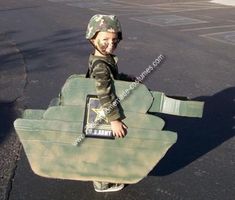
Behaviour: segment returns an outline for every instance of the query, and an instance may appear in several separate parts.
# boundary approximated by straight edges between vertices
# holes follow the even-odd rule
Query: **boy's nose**
[[[108,40],[108,43],[109,45],[115,43],[111,40]]]
[[[114,46],[115,44],[115,42],[113,41],[109,41],[108,44],[108,46]]]
[[[116,46],[117,45],[117,41],[114,41],[112,40],[108,43],[111,45]]]

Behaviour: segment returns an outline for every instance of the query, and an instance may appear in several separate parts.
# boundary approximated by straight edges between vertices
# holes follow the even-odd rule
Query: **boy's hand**
[[[127,129],[128,128],[123,122],[118,120],[113,120],[115,121],[111,121],[111,126],[113,133],[115,137],[124,137],[126,135]]]

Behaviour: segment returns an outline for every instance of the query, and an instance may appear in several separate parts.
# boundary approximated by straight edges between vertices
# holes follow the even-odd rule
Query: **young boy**
[[[104,15],[98,14],[93,16],[90,20],[87,28],[86,37],[90,42],[94,48],[94,53],[90,54],[89,61],[89,67],[87,76],[95,79],[97,95],[103,109],[104,110],[109,110],[109,112],[106,112],[106,117],[110,123],[113,133],[115,137],[124,137],[127,131],[127,127],[122,121],[122,119],[119,107],[117,106],[113,108],[112,103],[116,98],[114,92],[113,79],[120,79],[126,75],[122,74],[124,75],[118,73],[117,62],[117,57],[112,54],[116,48],[118,44],[122,39],[122,35],[121,26],[116,16],[112,15]],[[121,190],[124,186],[124,184],[120,184],[103,182],[94,181],[93,184],[96,192],[106,192],[117,191]]]

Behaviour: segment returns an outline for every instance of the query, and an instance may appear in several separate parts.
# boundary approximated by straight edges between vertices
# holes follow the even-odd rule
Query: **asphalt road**
[[[46,200],[109,199],[138,200],[143,199],[156,200],[186,200],[233,200],[235,195],[235,139],[234,135],[235,97],[235,7],[211,3],[207,1],[177,0],[173,1],[155,0],[112,1],[102,0],[97,1],[67,0],[9,0],[0,2],[0,97],[0,113],[1,119],[0,140],[1,156],[0,165],[1,173],[0,198],[12,200]],[[67,77],[75,73],[85,73],[89,54],[92,50],[85,38],[86,27],[90,17],[97,13],[114,13],[118,16],[122,24],[124,39],[121,43],[116,53],[119,57],[119,70],[137,76],[156,59],[160,53],[166,56],[165,62],[146,79],[145,83],[149,89],[161,91],[170,96],[185,96],[193,99],[205,101],[204,115],[202,119],[193,119],[161,115],[167,122],[165,129],[174,131],[178,133],[178,141],[148,176],[137,184],[129,185],[121,191],[116,193],[99,194],[94,192],[91,182],[86,182],[50,179],[37,176],[31,170],[24,152],[20,148],[11,125],[19,111],[26,108],[45,109],[52,98],[57,96]]]

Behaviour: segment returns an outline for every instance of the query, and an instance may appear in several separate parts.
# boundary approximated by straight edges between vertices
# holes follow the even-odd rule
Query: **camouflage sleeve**
[[[96,89],[97,95],[103,108],[109,112],[106,113],[106,117],[107,117],[109,121],[112,121],[120,118],[121,116],[118,107],[116,107],[112,106],[112,102],[114,101],[116,97],[113,91],[112,81],[113,81],[110,75],[110,72],[105,64],[106,63],[100,63],[95,66],[91,75],[91,77],[95,79],[96,81]]]
[[[134,82],[136,78],[135,76],[129,75],[122,73],[120,73],[119,76],[119,78],[117,79],[130,82]]]

